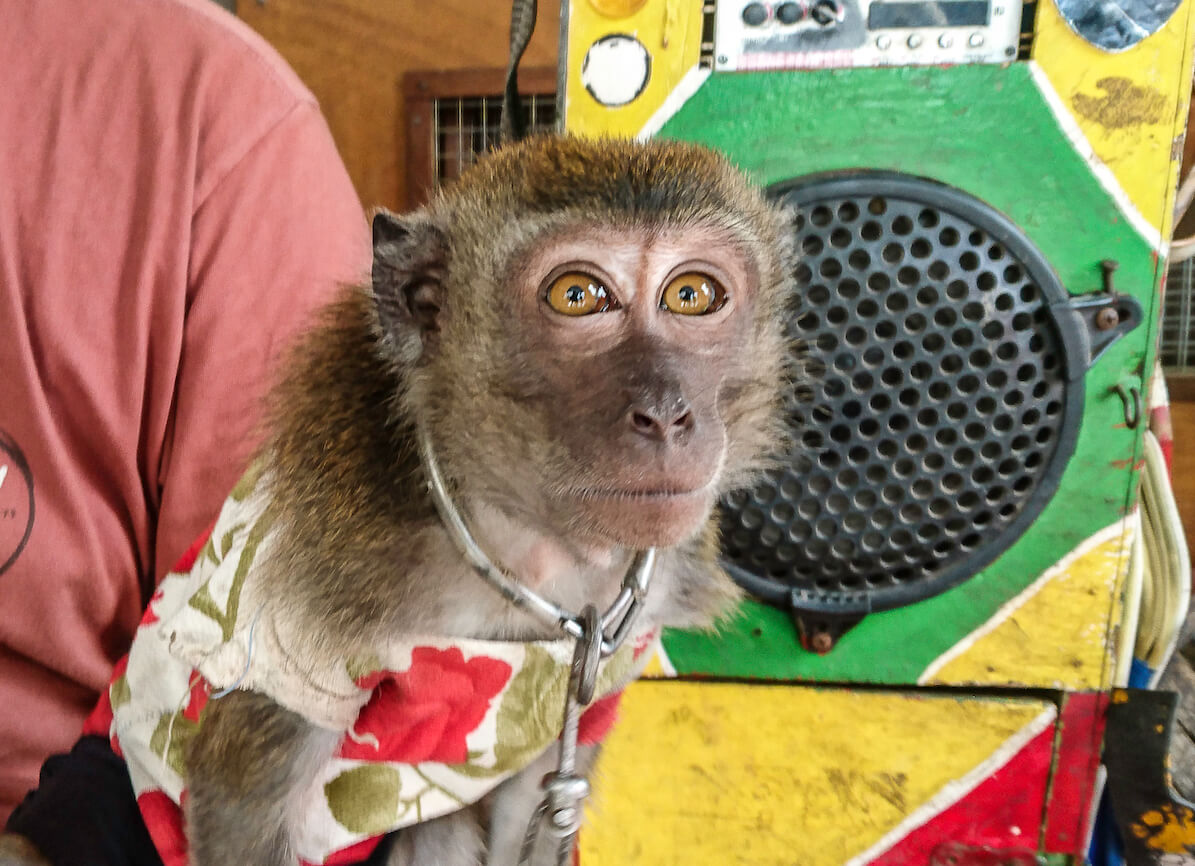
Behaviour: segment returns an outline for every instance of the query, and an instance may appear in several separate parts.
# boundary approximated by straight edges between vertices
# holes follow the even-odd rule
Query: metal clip
[[[1136,429],[1142,419],[1142,396],[1139,388],[1135,386],[1126,388],[1123,384],[1119,383],[1111,388],[1121,399],[1123,405],[1125,424],[1130,429]]]
[[[576,775],[576,759],[579,724],[582,709],[590,703],[594,695],[598,670],[600,666],[604,641],[601,623],[596,607],[592,604],[584,606],[577,620],[582,632],[576,643],[567,691],[557,770],[545,777],[543,784],[545,795],[529,821],[520,852],[519,866],[530,865],[541,827],[545,826],[556,842],[556,866],[568,866],[582,818],[582,807],[590,789],[586,779]]]

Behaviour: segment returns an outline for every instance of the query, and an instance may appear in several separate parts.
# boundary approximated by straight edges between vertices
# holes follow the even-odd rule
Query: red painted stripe
[[[1070,693],[1065,696],[1059,719],[1060,734],[1043,835],[1044,850],[1050,853],[1084,855],[1089,831],[1088,824],[1098,770],[1108,696],[1107,692]]]
[[[927,866],[934,850],[944,842],[960,842],[966,844],[1015,849],[1036,848],[1052,759],[1055,732],[1052,725],[1030,741],[1014,756],[964,798],[915,829],[888,851],[871,861],[872,866]],[[920,804],[909,804],[910,812]]]

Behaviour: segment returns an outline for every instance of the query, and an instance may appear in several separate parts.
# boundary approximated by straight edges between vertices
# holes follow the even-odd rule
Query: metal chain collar
[[[428,488],[443,523],[473,569],[515,606],[576,640],[566,697],[557,769],[543,780],[545,795],[529,822],[520,853],[519,866],[529,865],[542,825],[557,842],[556,866],[567,866],[582,819],[582,805],[590,790],[586,779],[576,775],[577,742],[581,712],[593,699],[600,662],[615,652],[626,639],[644,601],[656,561],[655,548],[637,551],[623,580],[621,591],[604,614],[599,615],[595,605],[588,604],[577,615],[541,596],[497,567],[475,541],[448,493],[426,433],[420,426],[417,433],[420,454],[428,480]]]

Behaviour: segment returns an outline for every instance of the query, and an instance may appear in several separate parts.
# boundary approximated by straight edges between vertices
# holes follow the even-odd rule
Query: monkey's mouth
[[[703,497],[709,493],[710,486],[708,482],[697,486],[670,486],[622,488],[588,487],[573,488],[570,493],[577,498],[588,501],[616,501],[652,503]]]
[[[620,545],[637,548],[674,546],[691,536],[704,525],[714,504],[715,486],[712,479],[702,484],[640,484],[621,487],[600,486],[574,488],[573,525],[594,536]]]

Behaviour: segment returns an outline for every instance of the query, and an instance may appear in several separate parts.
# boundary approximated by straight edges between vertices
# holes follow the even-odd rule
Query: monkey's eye
[[[695,272],[681,274],[669,282],[665,288],[661,298],[660,307],[676,314],[697,316],[714,312],[725,304],[728,294],[721,284],[707,275]]]
[[[557,312],[569,316],[581,316],[608,311],[616,306],[604,285],[596,278],[581,272],[570,272],[557,277],[548,287],[545,298],[550,307]]]

